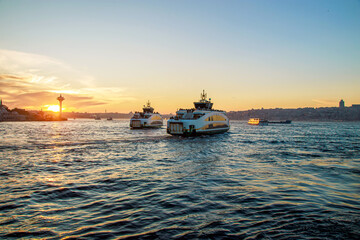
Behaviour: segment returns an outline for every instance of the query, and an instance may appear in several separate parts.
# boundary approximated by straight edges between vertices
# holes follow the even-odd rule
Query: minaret
[[[65,99],[61,94],[60,95],[57,99],[59,102],[60,111],[59,112],[59,116],[61,119],[62,115],[62,101],[66,100]]]
[[[345,107],[345,103],[343,99],[341,99],[339,103],[339,108],[344,108]]]

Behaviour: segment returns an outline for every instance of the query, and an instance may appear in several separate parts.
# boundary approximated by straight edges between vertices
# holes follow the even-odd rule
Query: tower
[[[342,98],[339,103],[339,108],[344,108],[345,106],[344,100]]]
[[[60,95],[57,99],[59,102],[59,108],[60,106],[59,114],[60,119],[62,116],[62,101],[66,100],[65,99],[61,94]]]

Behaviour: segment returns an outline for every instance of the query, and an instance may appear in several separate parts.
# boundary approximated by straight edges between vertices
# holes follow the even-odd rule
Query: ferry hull
[[[148,124],[145,122],[140,121],[142,120],[132,120],[130,123],[130,128],[133,129],[147,129],[160,128],[164,125],[162,123],[156,124],[158,123],[153,124],[155,123]]]
[[[163,127],[161,126],[143,126],[139,127],[129,127],[132,129],[155,129]]]
[[[183,125],[185,124],[182,122],[170,122],[167,127],[167,133],[172,135],[185,136],[190,136],[207,135],[211,135],[216,134],[223,133],[227,132],[230,128],[228,125],[225,127],[220,128],[202,129],[201,128],[197,129],[193,129],[188,127],[188,124]]]
[[[210,131],[196,131],[190,132],[186,131],[182,132],[172,132],[168,130],[167,131],[168,134],[180,136],[193,136],[208,135],[212,135],[217,134],[224,133],[228,131],[229,131],[229,127],[228,129],[218,129]]]

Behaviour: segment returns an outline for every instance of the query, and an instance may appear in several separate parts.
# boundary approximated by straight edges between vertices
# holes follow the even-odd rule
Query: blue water
[[[288,125],[251,126],[243,122],[232,121],[230,132],[218,135],[184,138],[167,135],[165,128],[154,130],[130,130],[126,120],[103,121],[87,120],[76,120],[64,122],[0,122],[0,239],[22,238],[27,239],[257,239],[360,239],[360,123],[295,123]]]

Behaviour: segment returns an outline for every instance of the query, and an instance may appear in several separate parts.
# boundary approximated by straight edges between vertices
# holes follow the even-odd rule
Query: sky
[[[224,0],[169,1],[153,0],[119,0],[115,1],[67,0],[57,1],[35,0],[0,0],[0,97],[7,106],[36,110],[45,109],[57,104],[56,98],[61,94],[66,98],[63,103],[64,111],[91,112],[122,112],[139,111],[149,99],[156,111],[163,113],[173,113],[179,108],[191,108],[204,88],[214,104],[214,108],[230,111],[264,108],[337,107],[340,99],[344,99],[345,105],[360,104],[360,0]]]

